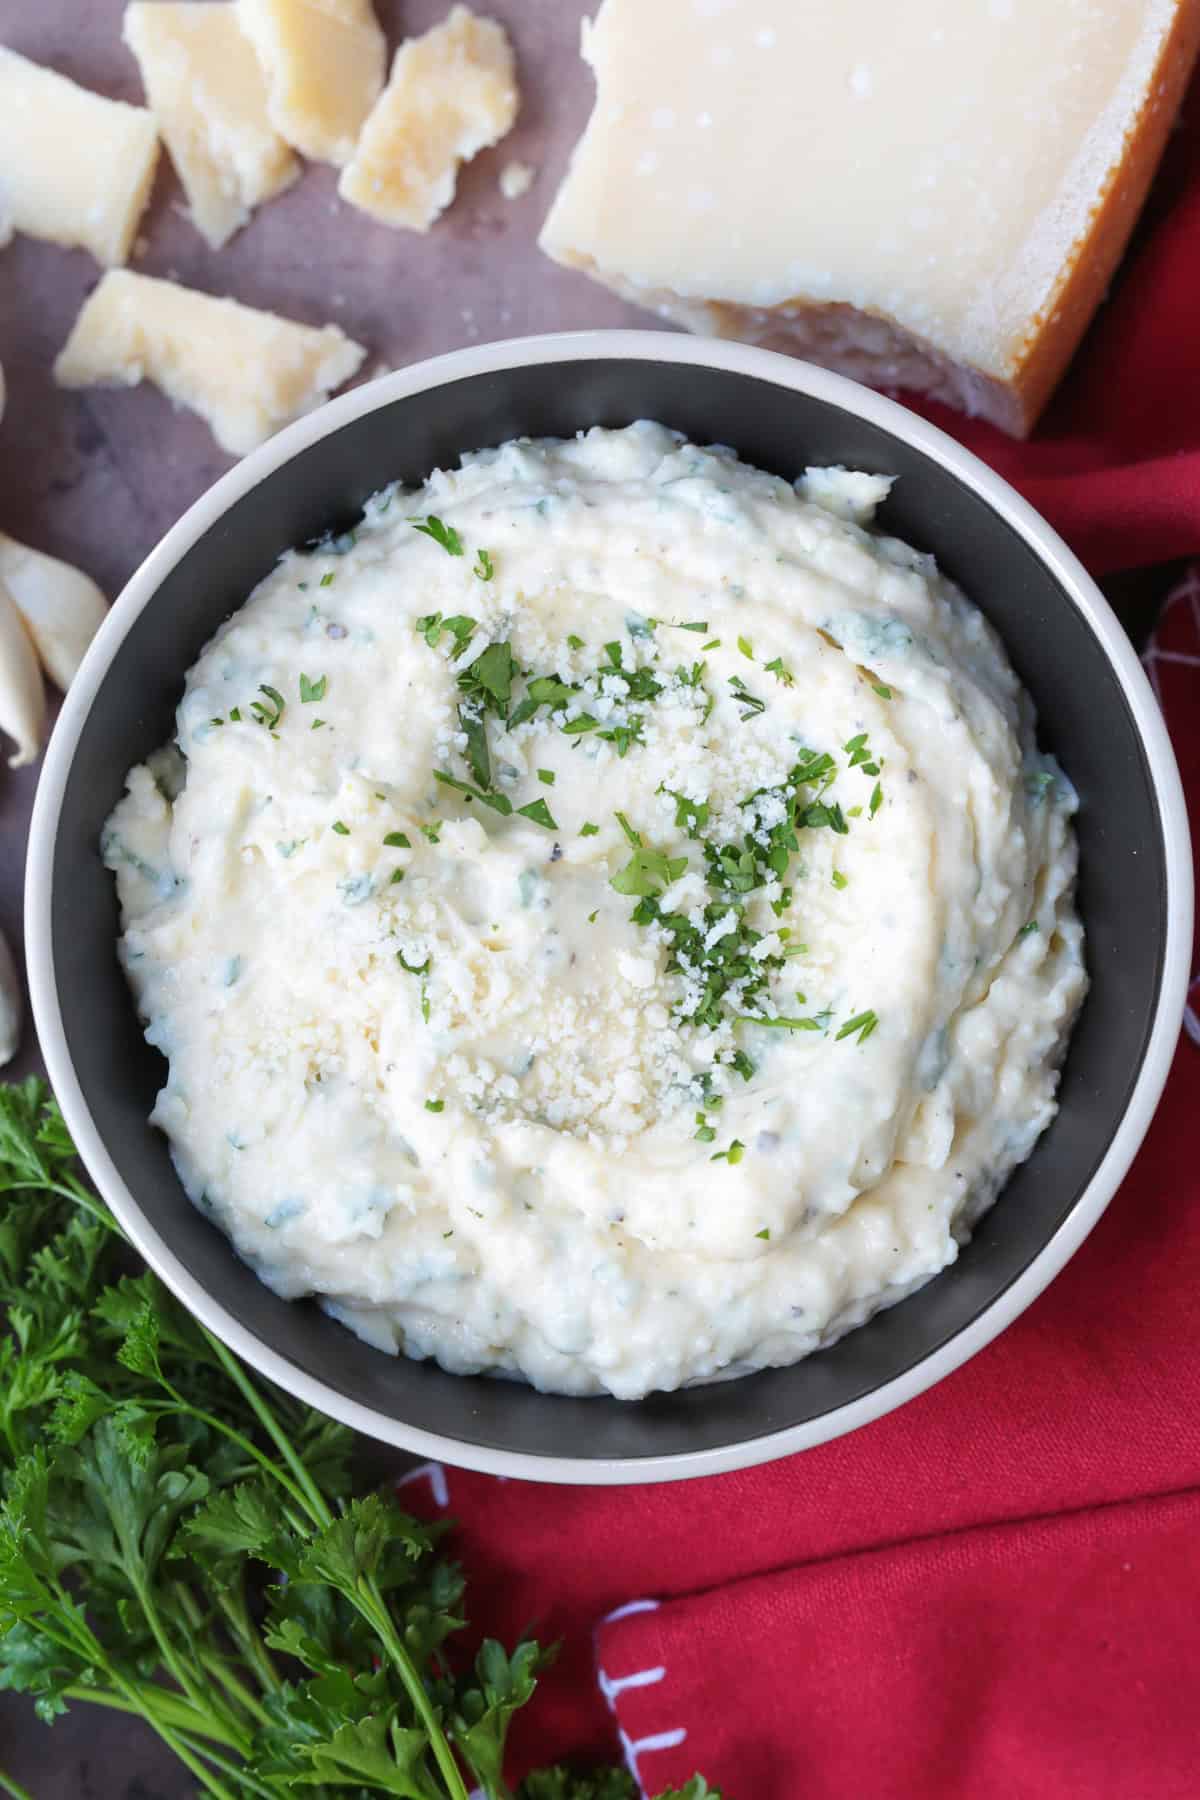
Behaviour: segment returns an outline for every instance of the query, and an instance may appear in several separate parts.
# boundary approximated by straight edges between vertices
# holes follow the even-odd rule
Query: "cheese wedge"
[[[15,230],[68,247],[83,247],[105,267],[125,263],[153,182],[158,156],[158,130],[151,112],[103,97],[0,46],[0,212]],[[0,215],[0,242],[4,239],[4,223]]]
[[[253,208],[287,188],[299,175],[299,163],[269,122],[266,81],[251,43],[240,28],[233,0],[133,0],[124,13],[123,37],[138,62],[147,99],[184,188],[194,224],[212,247],[217,249],[249,221]]]
[[[504,136],[513,124],[519,103],[513,54],[506,34],[498,24],[457,4],[444,22],[398,49],[387,87],[365,123],[354,157],[340,177],[339,192],[343,198],[388,225],[425,232],[453,199],[459,165]]]
[[[85,304],[54,367],[55,380],[64,387],[136,385],[146,378],[162,389],[175,404],[196,411],[207,421],[219,445],[233,456],[248,453],[284,425],[315,407],[358,370],[366,352],[335,326],[313,328],[161,280],[126,271],[107,274]]]
[[[350,160],[361,128],[383,86],[386,64],[386,42],[369,0],[236,0],[239,20],[257,52],[268,83],[270,120],[283,139],[310,158],[343,165]]]
[[[1200,0],[754,0],[605,0],[583,43],[597,83],[595,109],[541,235],[545,251],[690,329],[785,349],[877,384],[920,389],[1021,435],[1030,428],[1070,358],[1123,250],[1170,127],[1200,40]]]

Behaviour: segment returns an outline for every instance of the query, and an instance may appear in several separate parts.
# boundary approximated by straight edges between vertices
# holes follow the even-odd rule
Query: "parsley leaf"
[[[547,829],[558,830],[557,824],[550,813],[546,801],[541,797],[532,802],[517,808],[518,814]]]
[[[856,1035],[860,1045],[865,1042],[877,1027],[879,1022],[876,1014],[872,1009],[856,1015],[845,1023],[835,1034],[835,1041],[840,1041]]]
[[[457,557],[465,554],[460,536],[455,528],[447,525],[436,515],[431,514],[422,519],[413,517],[410,521],[417,531],[427,536],[440,545],[449,554]]]
[[[301,703],[308,703],[317,702],[324,698],[327,687],[327,678],[324,674],[316,680],[310,679],[306,674],[301,673],[299,679],[299,686]]]

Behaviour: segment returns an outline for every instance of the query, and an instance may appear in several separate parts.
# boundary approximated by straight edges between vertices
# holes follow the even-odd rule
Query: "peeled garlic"
[[[10,1061],[15,1054],[19,1044],[22,1019],[22,996],[15,963],[6,940],[0,932],[0,1067]]]
[[[106,600],[91,578],[69,564],[21,544],[0,532],[0,577],[20,613],[46,672],[59,687],[66,690],[106,612]]]
[[[15,768],[32,762],[39,753],[45,725],[45,691],[33,644],[16,604],[0,579],[0,731],[14,740],[17,749],[9,759],[9,766]]]

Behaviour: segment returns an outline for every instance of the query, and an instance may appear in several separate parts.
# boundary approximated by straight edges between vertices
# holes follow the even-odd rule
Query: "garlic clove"
[[[46,706],[44,685],[32,641],[19,612],[4,583],[0,580],[0,731],[14,740],[16,749],[9,759],[9,767],[17,768],[32,762],[39,753],[44,734]]]
[[[40,659],[50,678],[63,690],[67,688],[108,607],[104,595],[92,579],[72,565],[28,547],[0,532],[0,577],[20,613]]]
[[[0,1066],[6,1065],[15,1055],[20,1041],[23,1012],[22,993],[15,962],[3,933],[0,933]]]

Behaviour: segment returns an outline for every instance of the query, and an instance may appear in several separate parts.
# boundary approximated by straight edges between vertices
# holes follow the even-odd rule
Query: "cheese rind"
[[[299,175],[299,164],[269,120],[267,84],[251,42],[240,28],[233,0],[132,0],[124,12],[123,37],[138,62],[147,98],[186,193],[193,222],[212,248],[219,248],[248,221],[253,208],[287,188]]]
[[[606,0],[583,45],[597,79],[596,107],[540,239],[549,254],[692,329],[782,348],[879,384],[918,387],[1020,433],[1030,428],[1099,302],[1132,227],[1200,41],[1200,0],[1060,0],[1045,9],[1011,0],[914,0],[901,9],[878,0],[762,0],[750,11],[715,0],[664,0],[650,9],[629,0]]]
[[[158,156],[158,129],[150,111],[100,96],[10,50],[0,47],[0,162],[4,191],[0,196],[0,242],[5,241],[5,210],[10,228],[68,247],[84,247],[103,265],[111,267],[125,262],[153,182]]]
[[[513,53],[504,29],[493,20],[476,16],[466,6],[456,5],[443,23],[399,47],[387,86],[365,123],[354,157],[339,178],[341,197],[388,225],[425,232],[453,199],[459,165],[500,140],[512,126],[519,104]]]
[[[175,404],[197,411],[207,422],[220,446],[234,457],[251,451],[284,425],[311,410],[357,371],[366,353],[336,326],[314,328],[158,279],[122,271],[107,274],[85,304],[53,371],[61,386],[136,385],[145,378],[161,388]]]
[[[239,22],[255,48],[268,83],[270,123],[286,141],[309,158],[343,165],[350,160],[362,125],[383,87],[386,63],[386,42],[369,0],[236,0]]]

